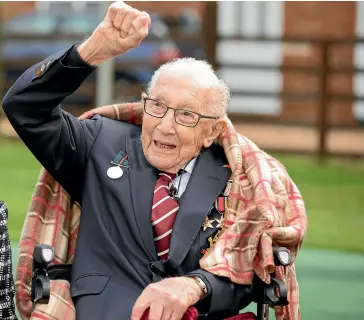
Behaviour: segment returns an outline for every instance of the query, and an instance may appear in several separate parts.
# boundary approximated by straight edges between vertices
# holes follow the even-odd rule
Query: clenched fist
[[[80,45],[78,49],[80,56],[91,65],[95,66],[116,56],[126,52],[131,49],[137,47],[148,34],[148,32],[151,22],[150,16],[145,12],[141,12],[124,3],[121,1],[117,1],[111,4],[104,19],[94,31],[90,38]]]

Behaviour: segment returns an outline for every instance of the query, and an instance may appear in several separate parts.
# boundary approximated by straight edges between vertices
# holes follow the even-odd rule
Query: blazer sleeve
[[[207,295],[197,306],[200,312],[208,314],[228,312],[232,314],[237,314],[242,309],[246,307],[252,301],[251,294],[251,286],[247,285],[240,285],[232,283],[229,279],[215,275],[202,269],[198,269],[188,274],[188,276],[198,276],[205,282],[208,291]]]
[[[89,152],[101,128],[102,118],[97,116],[90,120],[81,121],[69,113],[62,110],[60,104],[66,97],[76,91],[85,80],[95,69],[87,64],[74,58],[78,55],[75,45],[68,50],[60,51],[28,69],[16,82],[4,97],[2,104],[5,113],[18,135],[42,165],[68,192],[76,201],[80,200],[86,160]]]
[[[7,209],[4,202],[0,201],[0,319],[14,320],[17,319],[15,312],[15,308],[14,301],[15,292],[12,271],[12,259],[11,248],[7,225],[8,213]]]

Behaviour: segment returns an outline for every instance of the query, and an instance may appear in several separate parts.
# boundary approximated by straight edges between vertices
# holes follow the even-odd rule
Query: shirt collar
[[[193,158],[187,165],[184,169],[184,170],[190,174],[192,174],[193,169],[195,165],[195,163],[197,159],[197,157]]]

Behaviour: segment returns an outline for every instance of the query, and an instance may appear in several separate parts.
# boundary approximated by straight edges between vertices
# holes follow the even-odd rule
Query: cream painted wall
[[[282,45],[278,42],[238,41],[219,41],[217,48],[217,61],[221,67],[219,71],[220,76],[224,79],[232,90],[266,91],[278,93],[282,85],[282,74],[278,71],[269,71],[225,68],[224,63],[256,64],[276,66],[281,64],[282,56]],[[232,36],[237,35],[250,37],[259,36],[273,37],[277,38],[282,36],[282,24],[284,6],[282,1],[263,2],[243,1],[245,2],[225,1],[220,1],[218,4],[218,34],[221,36]],[[232,113],[239,112],[258,114],[279,114],[281,110],[281,104],[279,98],[261,97],[238,97],[233,95],[229,111]]]

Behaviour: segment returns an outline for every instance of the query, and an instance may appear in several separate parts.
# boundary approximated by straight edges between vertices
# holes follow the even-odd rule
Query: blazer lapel
[[[231,172],[229,168],[221,167],[228,161],[216,156],[212,149],[208,149],[201,154],[197,160],[186,189],[181,198],[179,211],[172,232],[168,262],[172,268],[177,269],[183,261],[201,229],[203,223],[205,218],[212,207],[214,202],[223,190],[227,182]]]
[[[142,145],[140,141],[140,137],[132,138],[127,139],[126,143],[129,162],[130,180],[132,201],[136,220],[139,230],[140,236],[149,255],[152,262],[158,259],[158,258],[153,237],[153,231],[151,223],[151,214],[153,198],[153,193],[157,177],[156,170],[149,163],[145,157],[142,149]]]

